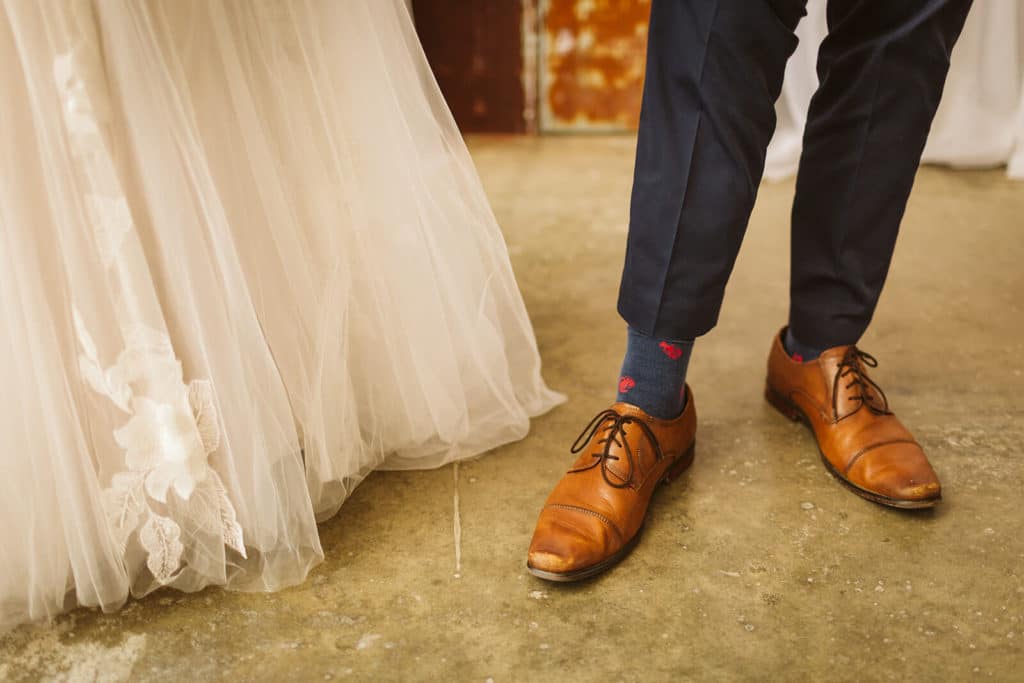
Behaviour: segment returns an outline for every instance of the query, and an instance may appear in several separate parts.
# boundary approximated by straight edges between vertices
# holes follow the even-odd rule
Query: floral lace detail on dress
[[[124,470],[115,473],[102,493],[105,512],[123,558],[134,541],[145,551],[147,567],[159,584],[168,584],[178,576],[192,546],[198,545],[197,536],[213,537],[246,558],[242,529],[222,478],[209,466],[209,458],[221,445],[221,429],[212,382],[201,378],[185,384],[182,368],[166,332],[143,323],[143,311],[149,311],[151,319],[161,320],[159,302],[138,302],[137,293],[145,289],[132,286],[141,275],[127,265],[144,263],[133,218],[102,130],[110,111],[95,43],[86,39],[78,47],[56,58],[53,69],[57,89],[62,101],[68,142],[76,162],[77,179],[86,198],[85,214],[99,255],[110,276],[109,286],[122,305],[115,313],[123,347],[113,364],[107,367],[78,307],[73,308],[74,329],[81,348],[79,367],[83,378],[96,393],[108,398],[127,419],[113,432],[114,441],[124,452]],[[86,2],[80,10],[90,11]]]
[[[76,310],[75,327],[82,350],[78,361],[84,377],[94,391],[108,397],[112,403],[131,417],[113,434],[117,443],[124,451],[127,471],[116,473],[103,493],[104,508],[122,552],[126,551],[133,532],[138,531],[138,540],[147,554],[147,567],[160,583],[170,583],[179,569],[184,548],[180,540],[181,528],[174,518],[185,518],[204,531],[220,535],[224,544],[246,557],[241,526],[220,476],[209,466],[208,457],[219,448],[221,432],[212,383],[203,379],[184,384],[181,365],[174,356],[170,342],[164,333],[141,326],[128,333],[125,347],[112,367],[102,368],[94,342]]]
[[[84,183],[85,208],[93,228],[92,232],[105,267],[111,268],[123,242],[134,227],[129,207],[125,199],[102,131],[110,118],[110,104],[99,93],[105,92],[102,72],[97,64],[95,51],[80,47],[56,58],[53,65],[54,78],[61,97],[64,122],[69,136],[71,150],[80,168]]]

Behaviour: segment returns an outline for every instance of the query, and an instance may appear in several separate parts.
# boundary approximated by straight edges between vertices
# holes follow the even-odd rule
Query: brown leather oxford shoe
[[[682,415],[672,420],[659,420],[630,404],[617,403],[595,417],[577,439],[571,451],[579,457],[554,489],[541,512],[529,549],[527,567],[534,576],[551,581],[566,582],[582,580],[603,572],[624,558],[638,541],[650,501],[657,486],[672,481],[693,462],[696,420],[693,396],[687,386],[687,400]]]
[[[941,498],[941,485],[922,448],[891,411],[880,387],[868,377],[867,368],[876,366],[878,361],[855,346],[841,346],[826,350],[817,360],[806,362],[795,361],[786,352],[781,341],[785,329],[775,339],[769,356],[766,395],[768,402],[790,419],[805,422],[814,432],[824,464],[830,472],[857,494],[876,503],[899,508],[921,508],[934,506]]]

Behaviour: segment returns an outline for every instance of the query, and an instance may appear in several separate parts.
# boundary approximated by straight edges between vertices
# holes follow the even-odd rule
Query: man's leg
[[[790,326],[795,339],[818,350],[857,342],[870,322],[888,271],[900,223],[947,74],[951,51],[965,20],[971,0],[905,0],[898,2],[874,2],[863,0],[830,0],[828,6],[829,35],[821,45],[818,63],[820,85],[810,104],[792,217]]]
[[[602,572],[626,555],[636,541],[655,487],[685,469],[692,459],[696,419],[692,399],[684,383],[691,340],[709,330],[716,321],[726,281],[735,260],[762,174],[766,148],[775,126],[774,103],[780,91],[785,64],[797,41],[792,32],[804,10],[804,0],[654,0],[652,4],[647,65],[633,192],[629,238],[619,309],[631,327],[628,350],[619,384],[619,400],[584,429],[573,450],[578,460],[554,489],[540,515],[529,552],[528,568],[537,576],[556,581],[573,581]]]
[[[651,13],[646,73],[639,130],[626,257],[618,308],[630,327],[649,336],[691,340],[709,331],[716,323],[726,283],[735,262],[762,175],[766,150],[776,124],[774,103],[779,95],[786,63],[798,43],[793,31],[805,12],[805,0],[653,0]]]
[[[679,415],[684,405],[686,373],[694,339],[713,328],[755,199],[764,164],[766,148],[775,128],[774,103],[780,92],[785,65],[797,42],[793,32],[805,9],[805,0],[655,0],[652,5],[648,38],[648,55],[637,148],[628,242],[618,309],[629,325],[628,343],[618,382],[617,401],[635,405],[654,417],[669,419]]]
[[[907,0],[899,2],[873,2],[862,0],[830,0],[828,7],[829,35],[821,46],[818,69],[820,85],[811,103],[792,218],[790,329],[775,339],[770,353],[766,397],[787,416],[811,423],[827,468],[858,495],[882,504],[901,508],[929,507],[940,500],[941,485],[921,447],[893,414],[882,390],[867,374],[877,362],[855,346],[870,321],[887,273],[899,226],[930,126],[941,96],[952,49],[966,18],[970,0]]]

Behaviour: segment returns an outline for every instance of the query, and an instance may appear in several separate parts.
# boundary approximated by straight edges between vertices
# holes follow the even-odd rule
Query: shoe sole
[[[596,576],[608,570],[623,560],[633,549],[638,544],[644,528],[643,524],[635,535],[618,551],[604,560],[588,567],[563,573],[552,572],[536,568],[527,563],[527,569],[533,576],[550,582],[567,583],[585,580]],[[677,460],[663,476],[658,485],[666,485],[676,481],[683,472],[688,469],[694,460],[695,446],[695,441]]]
[[[809,419],[799,406],[777,392],[771,386],[766,384],[765,393],[765,398],[769,404],[784,416],[795,422],[801,423],[811,431],[820,457],[828,472],[851,491],[861,497],[877,504],[899,509],[922,509],[931,508],[941,501],[941,493],[933,497],[916,500],[905,500],[888,497],[863,488],[850,481],[841,474],[828,459],[822,451],[816,435]]]

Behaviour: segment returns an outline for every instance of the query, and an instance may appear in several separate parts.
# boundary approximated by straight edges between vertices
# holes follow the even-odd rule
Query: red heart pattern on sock
[[[665,354],[667,356],[673,360],[678,360],[683,354],[683,350],[676,346],[663,340],[659,345]]]

